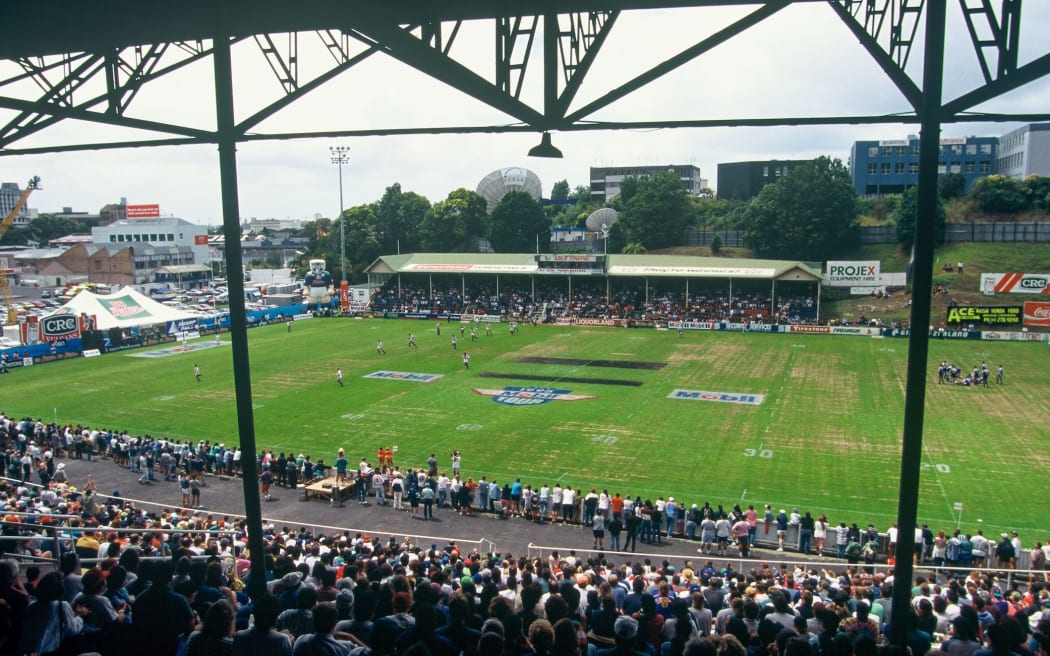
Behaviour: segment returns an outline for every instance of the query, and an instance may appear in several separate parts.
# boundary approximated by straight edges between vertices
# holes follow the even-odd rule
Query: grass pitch
[[[256,441],[260,448],[311,454],[330,463],[341,446],[354,464],[362,455],[374,462],[377,447],[397,445],[396,464],[422,467],[431,451],[447,471],[452,450],[462,451],[464,476],[565,484],[651,498],[672,496],[687,503],[764,504],[826,513],[831,521],[872,522],[884,530],[896,517],[907,347],[907,339],[691,332],[579,327],[524,326],[512,337],[503,323],[471,343],[468,330],[454,351],[450,341],[459,324],[442,323],[440,338],[433,322],[378,320],[297,321],[291,334],[283,324],[249,330]],[[935,529],[984,527],[985,532],[1018,529],[1027,543],[1044,539],[1045,515],[1037,501],[1047,468],[1049,351],[1046,344],[932,340],[919,517]],[[222,347],[149,359],[130,351],[19,370],[3,377],[3,409],[11,416],[30,416],[184,440],[208,439],[230,444],[238,439],[229,341]],[[944,358],[966,369],[982,362],[1006,368],[1006,385],[979,389],[936,385],[936,364]],[[510,406],[473,390],[501,390],[507,386],[553,388],[592,398],[527,406]],[[675,389],[765,396],[760,405],[667,398]],[[664,363],[662,368],[595,367],[575,362],[521,362],[526,358]],[[381,370],[442,376],[430,383],[363,377]],[[345,387],[336,384],[335,368],[343,369]],[[407,347],[408,332],[414,332],[418,350]],[[201,365],[202,381],[194,381],[193,363]],[[376,340],[383,339],[387,355],[376,353]],[[469,371],[462,364],[463,350],[471,354]]]

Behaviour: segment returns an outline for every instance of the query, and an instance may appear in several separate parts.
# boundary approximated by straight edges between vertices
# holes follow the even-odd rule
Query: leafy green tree
[[[890,218],[896,210],[899,204],[900,197],[895,195],[884,195],[874,197],[857,199],[857,207],[858,215],[865,216],[869,216],[879,221],[884,221]]]
[[[745,241],[760,257],[778,257],[806,260],[823,260],[847,250],[859,240],[856,197],[849,172],[840,160],[823,156],[794,168],[777,182],[766,186],[749,206],[745,215]]]
[[[720,234],[716,232],[712,237],[710,244],[710,249],[713,254],[717,254],[721,251],[723,244]]]
[[[555,183],[552,189],[550,197],[552,201],[567,201],[570,197],[570,187],[568,182],[564,179]]]
[[[977,179],[969,195],[982,210],[989,212],[1016,213],[1026,208],[1028,202],[1020,181],[1004,175],[996,174]]]
[[[1033,175],[1026,178],[1022,183],[1022,188],[1026,196],[1029,207],[1046,212],[1050,212],[1050,177],[1044,176]]]
[[[647,248],[643,244],[639,242],[630,242],[624,246],[623,251],[624,254],[644,254],[647,252]]]
[[[605,246],[608,253],[623,253],[628,241],[626,232],[621,222],[617,221],[609,228]]]
[[[372,206],[360,205],[346,210],[341,218],[344,223],[344,230],[346,238],[347,278],[357,282],[365,280],[364,270],[379,257],[390,252],[385,251],[379,235],[379,220]],[[328,267],[334,278],[339,278],[338,263],[340,256],[339,238],[340,232],[338,225],[335,225],[330,238],[330,245],[326,250],[331,254],[327,259],[330,264],[334,261],[337,265]]]
[[[317,218],[316,220],[304,222],[294,234],[295,237],[307,239],[306,249],[307,253],[316,253],[323,250],[326,242],[330,237],[334,226],[337,228],[337,223],[327,218]]]
[[[620,219],[632,240],[639,242],[649,250],[679,245],[683,242],[684,231],[691,223],[693,217],[688,196],[678,176],[672,172],[663,171],[646,177],[628,177],[622,182],[619,204],[622,209]]]
[[[540,248],[546,250],[549,245],[551,223],[540,205],[528,193],[520,191],[511,191],[504,196],[493,210],[490,218],[488,238],[493,248],[498,252],[531,252],[536,248],[537,236]]]
[[[966,179],[964,175],[960,173],[946,173],[938,177],[938,194],[941,199],[946,200],[962,197],[965,193],[966,183]]]
[[[375,212],[379,222],[379,239],[385,252],[390,254],[398,252],[408,253],[419,250],[420,244],[419,228],[426,213],[430,208],[429,200],[413,192],[403,192],[399,183],[395,183],[386,189],[383,196],[375,207]]]
[[[906,246],[911,246],[914,241],[918,205],[917,203],[918,191],[917,187],[909,187],[901,197],[898,205],[893,214],[898,242]],[[937,207],[935,219],[935,243],[939,245],[944,243],[946,231],[946,213],[942,198],[938,197]]]
[[[422,250],[432,252],[452,252],[465,250],[471,238],[484,235],[487,216],[487,204],[485,199],[475,192],[460,188],[450,193],[446,199],[433,205],[424,216],[419,232]]]
[[[733,228],[739,224],[741,214],[749,202],[736,199],[700,198],[689,197],[697,225],[715,229],[722,229]]]

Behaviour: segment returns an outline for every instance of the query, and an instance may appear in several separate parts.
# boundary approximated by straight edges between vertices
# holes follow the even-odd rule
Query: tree
[[[716,232],[712,237],[710,244],[710,249],[713,254],[717,254],[721,251],[723,244],[720,234]]]
[[[418,250],[420,245],[419,229],[426,213],[430,208],[429,200],[413,192],[403,192],[399,183],[395,183],[386,189],[383,196],[375,207],[375,213],[378,219],[379,239],[385,253],[410,252]]]
[[[605,246],[606,253],[613,253],[624,252],[627,245],[627,235],[621,222],[617,221],[609,228]]]
[[[1027,199],[1029,207],[1040,210],[1045,212],[1050,211],[1050,177],[1045,176],[1031,175],[1026,178],[1022,183],[1022,189]]]
[[[379,257],[390,251],[385,251],[379,237],[378,225],[379,221],[372,206],[360,205],[346,210],[342,216],[346,238],[347,278],[353,280],[362,280],[364,276],[364,269]],[[339,238],[340,232],[338,224],[333,229],[327,252],[332,254],[327,258],[329,262],[338,262],[340,255]],[[338,272],[339,267],[328,267],[334,278],[339,278]]]
[[[911,246],[914,242],[916,219],[918,212],[918,187],[909,187],[901,197],[893,216],[896,228],[897,241],[906,246]],[[944,243],[946,231],[946,213],[942,198],[938,197],[935,221],[935,243],[939,245]]]
[[[545,249],[549,245],[551,223],[540,205],[528,193],[520,191],[511,191],[504,196],[491,213],[488,238],[493,248],[498,252],[532,252],[536,247],[537,237],[541,248]]]
[[[622,209],[620,219],[632,239],[640,243],[650,250],[682,244],[685,228],[691,223],[692,215],[688,196],[678,176],[672,172],[663,171],[646,177],[628,177],[622,182],[619,203]]]
[[[960,173],[946,173],[938,177],[938,194],[941,199],[946,200],[962,197],[965,193],[966,183],[966,179],[964,175]]]
[[[972,198],[982,210],[990,212],[1015,213],[1025,209],[1028,203],[1020,182],[1008,176],[996,174],[980,178],[975,182],[970,194]]]
[[[465,250],[471,238],[484,235],[487,216],[487,204],[485,199],[475,192],[460,188],[450,193],[446,199],[433,205],[425,215],[419,230],[421,246],[424,251],[439,252],[448,252]]]
[[[847,250],[859,240],[856,197],[849,172],[840,160],[823,156],[794,168],[777,182],[766,186],[745,212],[745,240],[758,256],[821,261]]]
[[[550,197],[552,201],[567,201],[570,197],[570,187],[568,182],[564,179],[555,183],[552,189]]]
[[[639,242],[630,242],[624,246],[623,251],[624,254],[644,254],[647,252],[647,248],[643,244]]]

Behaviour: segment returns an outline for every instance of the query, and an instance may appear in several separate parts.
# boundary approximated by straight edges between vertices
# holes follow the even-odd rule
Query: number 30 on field
[[[745,457],[755,457],[756,455],[761,458],[773,458],[773,451],[769,449],[764,449],[758,450],[750,448],[744,450]]]

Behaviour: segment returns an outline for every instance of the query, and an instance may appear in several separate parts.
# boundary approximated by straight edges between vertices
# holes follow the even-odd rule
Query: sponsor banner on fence
[[[676,330],[680,329],[685,330],[714,330],[716,325],[712,322],[684,321],[674,321],[668,323],[668,328]]]
[[[1022,322],[1022,306],[960,306],[947,309],[946,324],[975,323],[999,326],[1020,326]]]
[[[443,377],[443,375],[419,373],[391,371],[380,370],[363,376],[363,378],[393,380],[401,380],[415,382],[430,383]]]
[[[715,327],[717,330],[730,331],[757,332],[779,332],[779,326],[774,324],[754,323],[744,323],[724,322],[716,323]]]
[[[986,294],[1018,293],[1023,294],[1050,294],[1050,274],[1014,273],[981,273],[980,291]]]
[[[493,397],[493,401],[504,405],[519,406],[532,406],[544,404],[554,401],[573,401],[594,399],[598,397],[591,395],[580,395],[572,394],[570,390],[565,390],[543,387],[523,387],[509,386],[502,389],[490,389],[474,388],[473,390],[476,394]]]
[[[764,399],[764,395],[717,392],[694,390],[675,389],[669,394],[667,398],[719,402],[750,405],[760,405]]]
[[[1030,301],[1025,301],[1023,308],[1023,323],[1027,326],[1035,326],[1050,327],[1050,302]]]
[[[830,334],[845,335],[864,336],[881,335],[881,329],[876,327],[864,326],[830,326]]]
[[[830,334],[830,327],[818,325],[798,324],[792,324],[787,327],[789,333],[804,334]]]
[[[981,331],[959,330],[952,330],[941,328],[936,328],[929,332],[930,338],[945,339],[981,339]]]
[[[829,286],[840,287],[867,286],[875,286],[880,285],[880,261],[828,261],[824,284]]]
[[[198,326],[197,317],[173,320],[167,322],[167,327],[166,334],[174,336],[180,336],[198,332]]]
[[[624,325],[624,321],[620,319],[579,318],[560,317],[555,319],[555,324],[562,326],[572,326],[570,325],[585,326],[620,327]]]
[[[991,341],[1015,341],[1038,342],[1046,341],[1049,336],[1045,333],[1035,333],[1012,331],[981,331],[981,339]]]
[[[575,320],[575,325],[587,326],[621,327],[624,322],[620,319],[610,319],[588,318],[580,318]]]
[[[74,338],[80,336],[80,323],[78,317],[73,315],[63,315],[59,314],[44,317],[40,319],[40,339],[45,342],[52,342]]]

